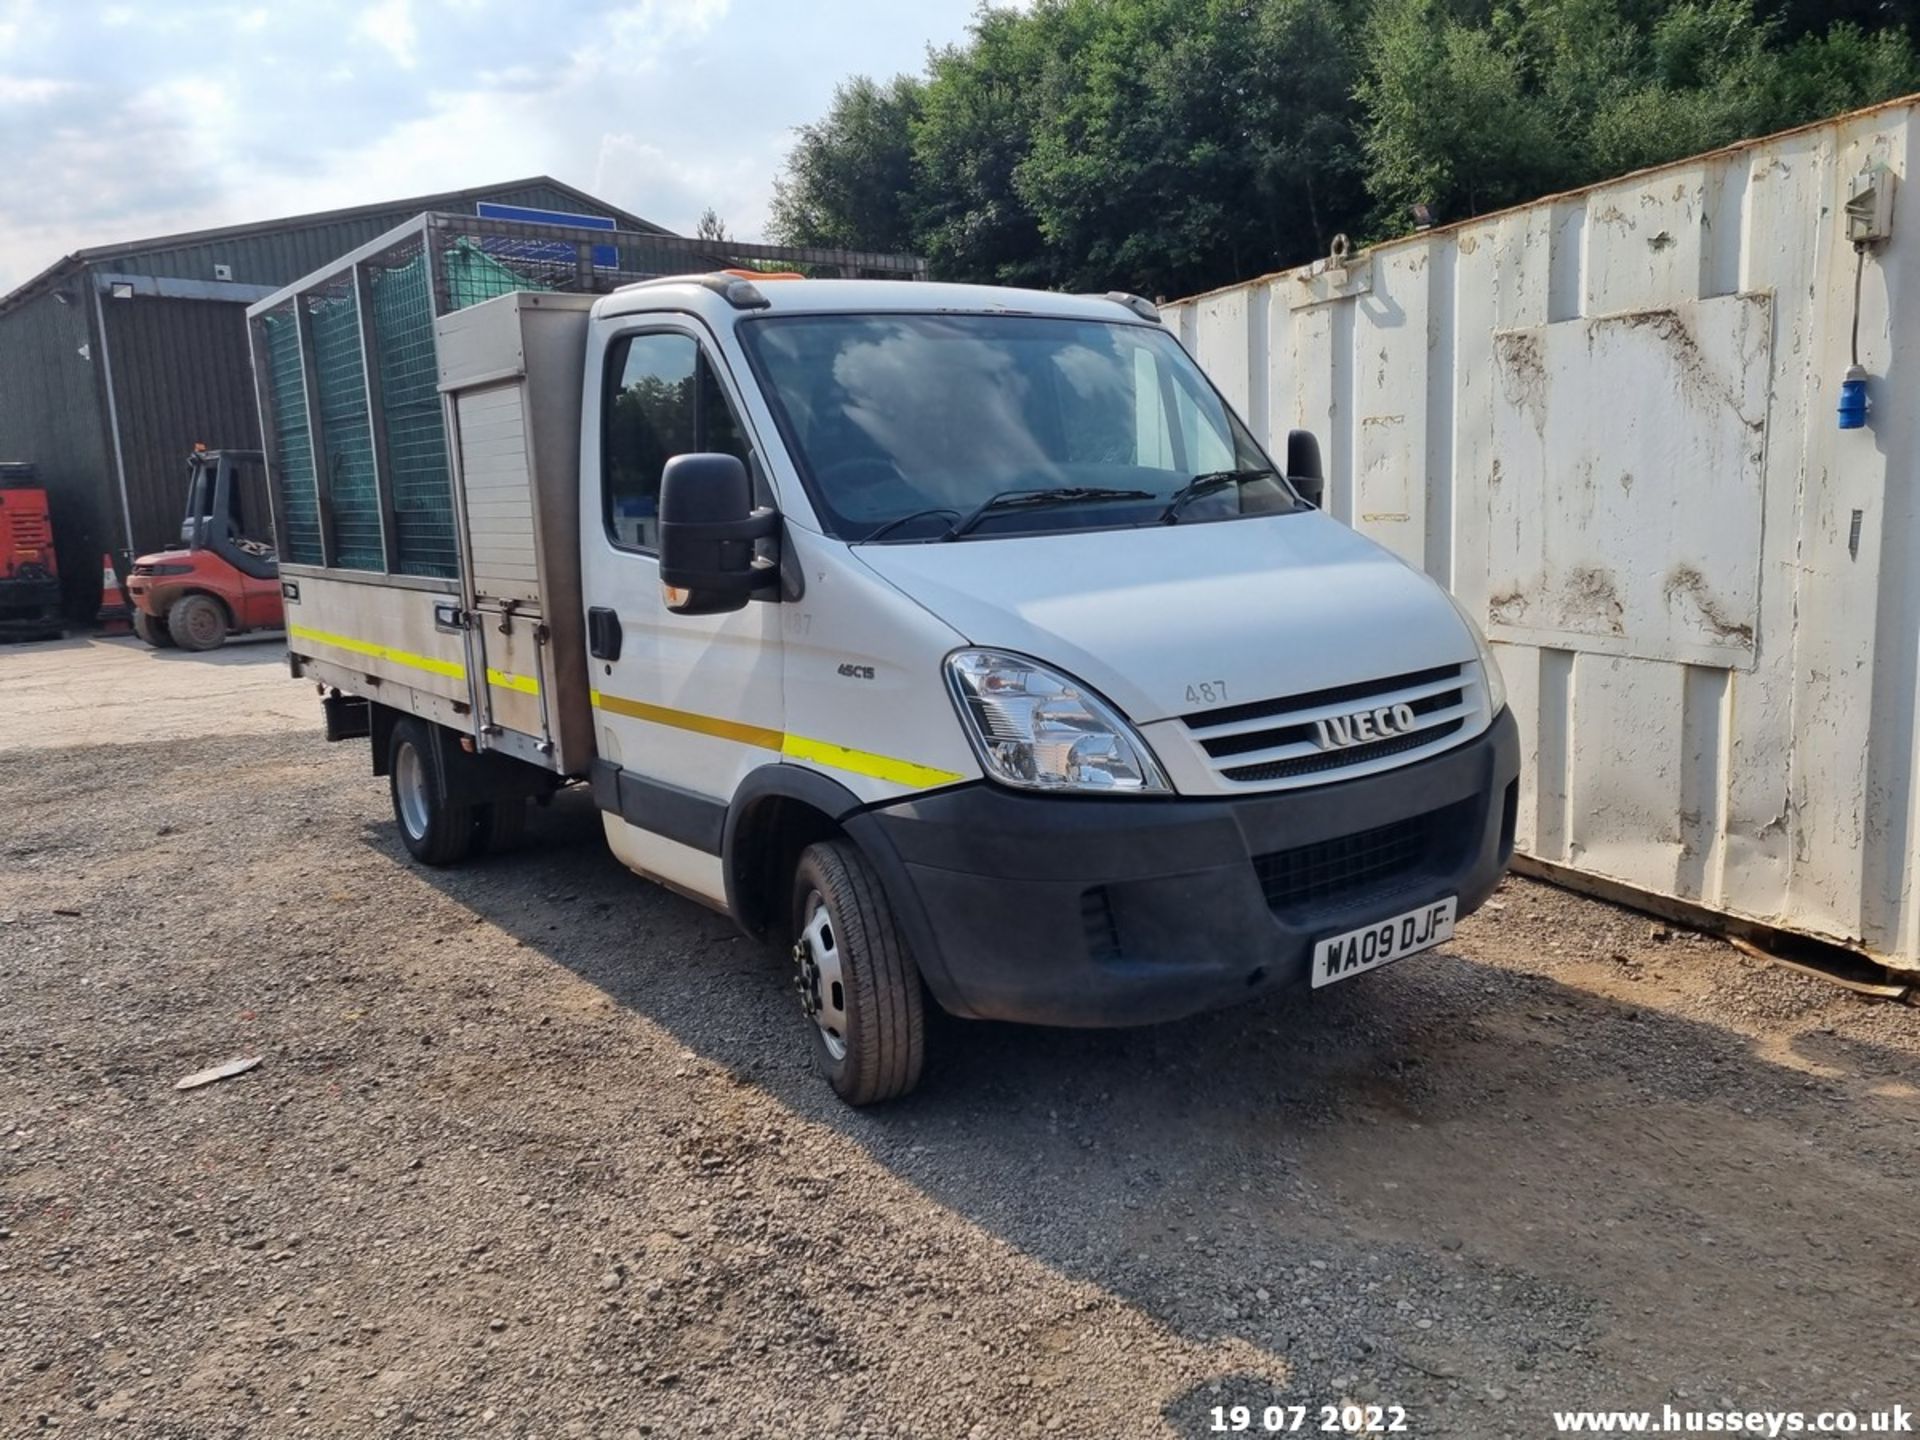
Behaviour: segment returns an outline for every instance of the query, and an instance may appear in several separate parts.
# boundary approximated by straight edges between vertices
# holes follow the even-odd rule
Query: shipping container
[[[1266,440],[1303,426],[1326,436],[1330,511],[1450,586],[1496,644],[1525,741],[1518,847],[1553,874],[1858,947],[1898,969],[1920,969],[1914,749],[1920,618],[1919,393],[1904,367],[1920,361],[1920,194],[1894,202],[1915,131],[1916,105],[1904,100],[1169,305],[1169,323]],[[1857,360],[1872,407],[1862,428],[1840,428],[1842,385]],[[1891,234],[1855,246],[1849,229],[1884,227],[1891,202]]]

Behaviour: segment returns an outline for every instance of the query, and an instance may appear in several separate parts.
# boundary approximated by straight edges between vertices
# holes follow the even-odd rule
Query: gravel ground
[[[1411,1435],[1540,1436],[1569,1407],[1911,1407],[1920,1370],[1920,1013],[1855,997],[1628,913],[1516,879],[1442,951],[1348,984],[1146,1031],[1081,1033],[950,1023],[922,1093],[876,1112],[847,1112],[810,1073],[784,969],[716,916],[625,873],[606,853],[583,796],[536,814],[524,849],[448,873],[411,865],[360,747],[245,718],[237,701],[216,722],[265,732],[0,751],[0,1433],[127,1436],[1203,1436],[1213,1405],[1358,1401],[1405,1406]],[[265,1058],[246,1076],[176,1094],[176,1078],[241,1053]],[[0,690],[23,662],[0,655]]]

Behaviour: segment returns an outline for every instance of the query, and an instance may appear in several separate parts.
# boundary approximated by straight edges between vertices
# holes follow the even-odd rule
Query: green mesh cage
[[[465,238],[459,238],[442,253],[442,267],[449,313],[515,291],[546,290],[554,288],[534,274],[535,264],[524,264],[517,267],[495,258]]]
[[[358,311],[350,275],[304,297],[311,322],[317,384],[317,406],[326,467],[326,490],[331,504],[335,545],[334,565],[344,569],[384,570],[381,518]]]
[[[417,240],[367,265],[396,525],[395,571],[418,576],[452,577],[458,574],[458,549],[454,524],[449,463],[434,340],[434,309],[425,252]]]
[[[260,320],[274,445],[271,462],[278,476],[281,505],[279,544],[288,562],[317,565],[323,562],[311,438],[309,430],[297,324],[292,306],[265,314]]]

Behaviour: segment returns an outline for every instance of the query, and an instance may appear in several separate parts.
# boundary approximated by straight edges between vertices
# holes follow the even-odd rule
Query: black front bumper
[[[1079,799],[1022,795],[984,782],[871,809],[847,819],[848,831],[881,872],[893,907],[932,991],[956,1015],[1064,1026],[1119,1026],[1176,1019],[1307,979],[1314,941],[1454,895],[1464,916],[1491,895],[1512,857],[1519,743],[1512,715],[1504,709],[1484,734],[1442,755],[1372,776],[1244,799]]]

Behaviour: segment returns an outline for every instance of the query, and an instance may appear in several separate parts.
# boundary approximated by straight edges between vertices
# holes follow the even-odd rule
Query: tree
[[[942,278],[1159,294],[1189,293],[1324,255],[1334,232],[1376,239],[1409,229],[1414,204],[1454,220],[1920,89],[1920,72],[1903,20],[1920,13],[1920,0],[1035,0],[1025,12],[982,7],[964,42],[930,53],[925,76],[846,82],[821,121],[801,128],[776,189],[772,233],[787,242],[922,253]]]
[[[1503,11],[1504,26],[1469,24],[1430,0],[1378,0],[1369,22],[1365,43],[1366,71],[1357,93],[1369,116],[1363,141],[1378,229],[1391,234],[1411,228],[1410,207],[1422,203],[1449,220],[1510,204],[1554,188],[1567,163],[1551,110],[1529,86],[1529,66],[1520,50],[1525,16]]]
[[[949,47],[932,55],[921,115],[913,128],[913,155],[921,186],[914,216],[917,247],[928,255],[936,273],[966,280],[1047,286],[1056,282],[1058,267],[1037,220],[1019,191],[1015,175],[1029,152],[1047,77],[1047,49],[1063,8],[1052,0],[1040,0],[1031,14],[984,9],[975,22],[969,44]]]
[[[1030,151],[1016,171],[1017,190],[1036,217],[1066,282],[1077,287],[1175,293],[1321,254],[1363,197],[1353,95],[1356,55],[1342,5],[1333,0],[1272,0],[1253,6],[1238,0],[1070,0],[1054,12],[1058,21]]]
[[[817,123],[800,127],[784,173],[776,182],[769,231],[776,240],[789,244],[904,252],[915,250],[914,216],[920,204],[913,162],[913,127],[919,116],[924,90],[922,82],[903,75],[884,86],[860,76],[838,87],[826,117]]]
[[[1426,201],[1444,218],[1457,218],[1793,126],[1910,91],[1920,84],[1911,43],[1898,26],[1869,33],[1848,22],[1782,42],[1784,20],[1755,8],[1754,0],[1492,0],[1490,9],[1431,0],[1376,0],[1366,29],[1366,72],[1358,92],[1367,111],[1365,146],[1378,231],[1391,234],[1408,228],[1407,206]]]
[[[712,207],[707,207],[701,215],[696,225],[696,238],[711,242],[722,242],[731,238],[728,234],[726,224]]]
[[[1776,125],[1794,125],[1920,91],[1920,63],[1905,29],[1884,29],[1871,33],[1852,22],[1838,22],[1820,36],[1805,35],[1781,52],[1762,82],[1765,93],[1762,111]]]

